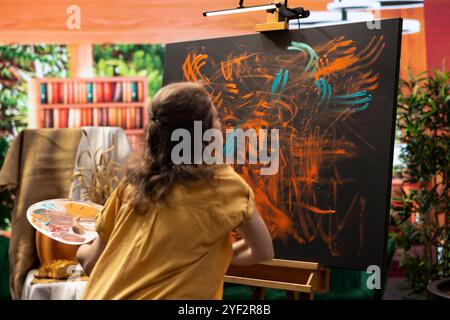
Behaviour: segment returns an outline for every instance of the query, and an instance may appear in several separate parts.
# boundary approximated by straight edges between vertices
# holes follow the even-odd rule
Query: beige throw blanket
[[[11,265],[10,282],[12,298],[20,299],[23,283],[27,273],[31,268],[39,265],[35,244],[35,231],[27,221],[26,212],[29,206],[39,201],[55,198],[66,198],[69,192],[76,154],[81,136],[81,129],[26,129],[21,132],[10,147],[3,166],[0,172],[0,187],[5,187],[11,190],[16,190],[16,197],[12,214],[12,232],[9,255]]]

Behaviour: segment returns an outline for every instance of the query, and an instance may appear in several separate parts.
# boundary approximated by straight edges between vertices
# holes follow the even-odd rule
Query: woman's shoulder
[[[171,200],[188,199],[189,202],[194,202],[199,199],[204,202],[206,198],[210,202],[223,202],[232,201],[233,198],[248,197],[252,192],[250,187],[247,183],[230,165],[224,164],[214,165],[213,172],[213,178],[210,180],[198,180],[181,183],[174,187]]]
[[[246,181],[241,178],[241,177],[234,169],[231,165],[227,164],[217,164],[219,165],[215,165],[215,176],[219,178],[225,178],[232,179],[241,180],[244,182]]]
[[[218,197],[220,204],[217,209],[218,216],[220,216],[220,220],[233,229],[245,222],[246,222],[253,213],[254,209],[254,194],[250,185],[236,172],[232,166],[228,165],[225,165],[218,169],[217,179],[218,177],[218,184],[217,191],[220,196]]]
[[[228,189],[235,192],[240,191],[246,194],[251,191],[251,187],[248,184],[233,168],[233,167],[227,164],[217,165],[216,172],[216,179],[218,179],[218,184],[219,188],[224,189]]]

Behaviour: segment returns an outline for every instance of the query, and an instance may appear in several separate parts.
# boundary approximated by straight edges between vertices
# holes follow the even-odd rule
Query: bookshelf
[[[143,141],[144,129],[148,121],[146,109],[148,98],[146,77],[98,77],[96,78],[34,78],[29,83],[29,111],[28,128],[78,128],[84,126],[118,126],[124,129],[134,149],[141,148]]]

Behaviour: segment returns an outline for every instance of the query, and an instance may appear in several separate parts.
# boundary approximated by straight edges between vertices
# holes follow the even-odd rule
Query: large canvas
[[[236,169],[254,190],[258,209],[268,226],[273,238],[276,258],[318,262],[326,266],[352,268],[364,270],[370,265],[378,265],[383,269],[389,212],[393,146],[401,32],[401,19],[381,20],[379,28],[372,28],[377,24],[355,23],[292,31],[287,31],[169,44],[166,49],[164,84],[180,81],[203,81],[222,117],[224,128],[278,128],[280,136],[280,153],[279,172],[274,175],[260,175],[261,166],[252,164],[234,165]]]

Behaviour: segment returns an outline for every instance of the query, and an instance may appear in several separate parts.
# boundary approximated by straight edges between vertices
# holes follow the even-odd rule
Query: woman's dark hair
[[[141,212],[147,209],[150,203],[164,200],[164,196],[175,183],[203,179],[207,180],[212,177],[212,168],[204,164],[189,164],[173,164],[171,157],[172,148],[179,142],[170,140],[173,131],[180,128],[187,129],[194,138],[194,121],[201,121],[203,131],[212,128],[214,119],[211,99],[205,88],[200,83],[185,82],[171,84],[160,89],[153,99],[149,112],[149,122],[146,129],[144,150],[129,164],[126,171],[126,182],[133,187],[131,205],[136,211]]]

